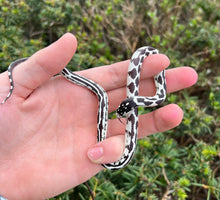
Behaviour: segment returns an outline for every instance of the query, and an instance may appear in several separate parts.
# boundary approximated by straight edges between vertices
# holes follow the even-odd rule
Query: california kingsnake
[[[155,96],[151,97],[138,96],[139,94],[139,84],[141,68],[144,60],[146,57],[152,54],[158,54],[158,50],[149,46],[140,48],[133,54],[128,68],[127,83],[127,97],[119,106],[116,112],[118,118],[126,117],[125,145],[124,153],[121,158],[117,162],[105,164],[102,164],[105,168],[110,169],[119,169],[124,167],[128,164],[132,157],[135,151],[137,139],[138,131],[138,107],[150,107],[157,106],[165,100],[166,96],[166,89],[165,72],[163,71],[156,75],[154,78],[156,88],[156,92]],[[72,82],[87,88],[97,95],[99,102],[98,114],[97,119],[97,141],[99,142],[105,140],[107,135],[108,113],[108,98],[107,94],[103,88],[96,83],[86,78],[72,72],[65,67],[60,73],[63,77]],[[6,98],[2,101],[2,105],[10,97],[12,93],[14,88],[14,84],[12,76],[12,71],[14,67],[28,59],[29,58],[22,58],[10,64],[8,68],[8,74],[11,86],[10,91]]]

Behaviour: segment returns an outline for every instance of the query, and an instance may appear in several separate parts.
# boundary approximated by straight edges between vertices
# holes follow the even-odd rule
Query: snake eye
[[[120,118],[126,115],[125,114],[124,104],[120,104],[117,110],[116,111],[117,118]]]

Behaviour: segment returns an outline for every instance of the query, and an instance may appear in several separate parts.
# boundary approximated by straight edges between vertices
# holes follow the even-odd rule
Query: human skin
[[[115,119],[110,119],[108,123],[108,138],[104,141],[97,144],[97,107],[98,102],[97,97],[87,89],[71,83],[61,76],[53,77],[63,69],[74,55],[77,45],[76,38],[68,32],[51,45],[37,52],[26,61],[17,66],[13,71],[15,87],[12,95],[5,104],[0,105],[0,194],[10,200],[38,200],[50,198],[86,181],[104,168],[99,163],[108,163],[118,160],[123,153],[124,143],[124,125]],[[91,79],[101,85],[107,93],[109,98],[109,112],[113,112],[126,96],[126,80],[129,61],[123,61],[111,65],[99,67],[77,72],[79,74]],[[152,112],[139,116],[139,138],[174,128],[182,122],[183,112],[177,104],[170,104]],[[170,62],[166,55],[160,54],[150,56],[144,61],[141,74],[140,95],[150,96],[154,95],[155,91],[153,76],[168,67]],[[167,92],[171,93],[192,86],[197,80],[197,73],[191,67],[179,67],[166,70]],[[3,100],[7,95],[10,87],[7,72],[0,73],[0,99]]]

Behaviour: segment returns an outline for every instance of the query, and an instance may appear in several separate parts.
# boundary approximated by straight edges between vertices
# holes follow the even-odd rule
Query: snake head
[[[134,109],[137,105],[133,100],[133,98],[128,98],[123,101],[122,102],[119,106],[116,111],[117,118],[125,117],[128,113]]]

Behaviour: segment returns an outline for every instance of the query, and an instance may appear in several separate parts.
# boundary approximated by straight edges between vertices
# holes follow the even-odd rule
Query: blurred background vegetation
[[[185,65],[193,67],[199,73],[199,79],[196,85],[183,91],[168,95],[167,103],[175,103],[181,106],[185,113],[183,123],[176,128],[165,133],[159,133],[148,137],[139,141],[135,156],[131,164],[122,170],[116,171],[104,170],[89,180],[88,184],[93,192],[96,200],[128,200],[132,199],[139,200],[175,199],[210,200],[220,199],[220,69],[220,2],[216,0],[160,0],[156,1],[150,0],[70,0],[0,0],[0,68],[1,72],[5,71],[10,62],[19,58],[29,56],[38,50],[50,44],[66,32],[71,32],[75,34],[78,40],[78,51],[68,66],[73,70],[79,70],[112,63],[130,58],[136,48],[147,45],[154,46],[171,59],[171,68]],[[53,199],[65,200],[72,199],[86,200],[91,198],[86,186],[83,184]]]

